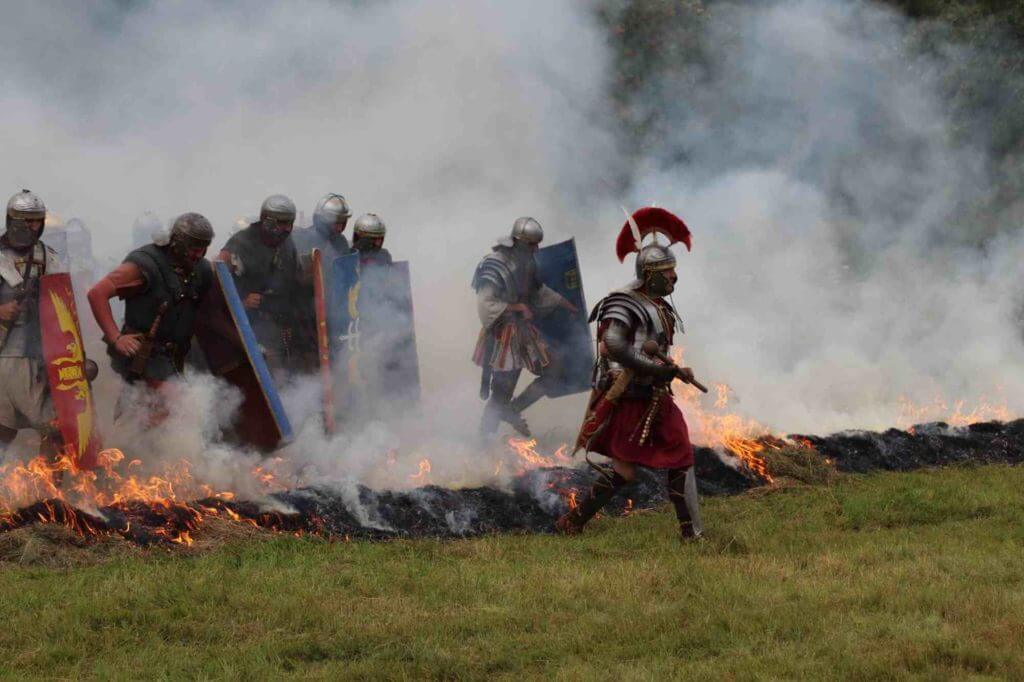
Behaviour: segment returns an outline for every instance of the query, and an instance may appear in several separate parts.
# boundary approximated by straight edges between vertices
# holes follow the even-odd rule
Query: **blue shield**
[[[202,304],[203,310],[196,325],[196,335],[211,372],[239,388],[243,394],[243,403],[235,425],[239,440],[268,450],[293,438],[292,429],[250,323],[227,263],[214,262],[217,283]]]
[[[549,397],[558,397],[589,391],[595,358],[594,342],[591,335],[579,264],[574,238],[563,242],[539,249],[536,256],[539,277],[543,283],[563,296],[575,305],[579,311],[573,313],[560,309],[534,322],[539,328],[547,341],[560,369],[559,379]]]
[[[392,409],[397,405],[419,402],[420,394],[420,381],[414,322],[414,317],[409,265],[406,260],[389,264],[364,264],[360,276],[360,330],[362,335],[363,353],[362,367],[375,403],[386,402]]]
[[[339,357],[349,357],[358,354],[361,342],[360,331],[360,286],[359,257],[358,252],[338,257],[325,264],[325,276],[327,280],[327,294],[326,303],[332,362]]]

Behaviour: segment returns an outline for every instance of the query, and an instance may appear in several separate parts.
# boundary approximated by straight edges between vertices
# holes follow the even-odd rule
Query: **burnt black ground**
[[[100,532],[117,533],[137,544],[164,543],[201,525],[203,515],[232,513],[259,526],[276,530],[312,532],[337,537],[377,539],[420,537],[467,537],[490,533],[552,532],[554,520],[566,510],[569,493],[585,494],[597,475],[590,468],[534,469],[514,479],[508,489],[485,487],[454,489],[432,486],[403,491],[375,491],[360,485],[347,492],[315,487],[295,489],[272,496],[289,512],[269,511],[253,502],[210,499],[164,508],[136,502],[85,513],[58,501],[41,501],[0,519],[0,532],[41,522],[41,517],[70,527],[85,535]],[[1024,461],[1024,419],[1007,423],[987,422],[956,429],[942,423],[920,425],[905,431],[893,429],[883,432],[844,432],[825,437],[794,435],[792,441],[810,443],[818,455],[841,472],[864,473],[877,470],[904,471],[925,467],[994,463],[1019,463]],[[753,473],[728,466],[712,449],[698,447],[696,458],[700,490],[703,495],[735,494],[766,483]],[[636,482],[615,498],[603,513],[613,515],[656,506],[666,501],[664,473],[642,469]]]

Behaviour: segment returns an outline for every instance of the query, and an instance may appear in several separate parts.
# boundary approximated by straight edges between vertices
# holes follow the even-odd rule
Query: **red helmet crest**
[[[662,208],[652,207],[644,207],[634,212],[631,218],[639,232],[639,240],[635,234],[629,220],[623,226],[616,243],[616,253],[621,263],[629,253],[639,252],[642,239],[653,233],[659,233],[669,238],[669,245],[682,242],[690,252],[691,248],[691,232],[681,218]]]

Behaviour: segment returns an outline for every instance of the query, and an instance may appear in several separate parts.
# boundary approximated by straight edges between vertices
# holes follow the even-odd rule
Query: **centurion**
[[[594,389],[575,447],[605,455],[613,461],[611,467],[593,465],[600,475],[587,497],[557,522],[557,529],[564,534],[580,533],[585,525],[615,494],[635,480],[637,465],[666,471],[669,491],[684,539],[699,538],[703,531],[698,505],[693,451],[684,417],[672,398],[670,384],[675,378],[698,386],[691,369],[676,366],[667,357],[676,332],[682,333],[682,322],[669,298],[677,283],[676,260],[669,247],[676,242],[691,248],[691,233],[683,221],[665,209],[647,207],[628,215],[617,243],[617,254],[621,262],[630,253],[636,252],[635,280],[601,300],[594,309],[590,320],[597,323],[599,354],[596,363]],[[669,244],[642,244],[644,237],[661,234],[668,238]]]

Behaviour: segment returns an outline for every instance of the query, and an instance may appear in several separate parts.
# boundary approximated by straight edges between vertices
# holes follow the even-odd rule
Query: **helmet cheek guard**
[[[314,226],[320,229],[329,229],[339,234],[343,232],[351,215],[350,209],[343,195],[331,193],[321,198],[314,209],[313,220]]]
[[[266,236],[276,241],[283,241],[291,232],[296,216],[296,208],[290,197],[278,194],[267,197],[261,206],[260,217],[260,223]]]
[[[46,209],[45,205],[39,196],[28,190],[23,190],[9,198],[7,206],[4,230],[2,234],[10,245],[17,249],[26,249],[32,247],[39,239],[45,227]]]
[[[191,269],[203,255],[195,255],[199,253],[205,254],[214,237],[214,232],[211,224],[205,217],[197,213],[185,213],[175,219],[171,229],[169,247],[172,258],[178,265]]]

